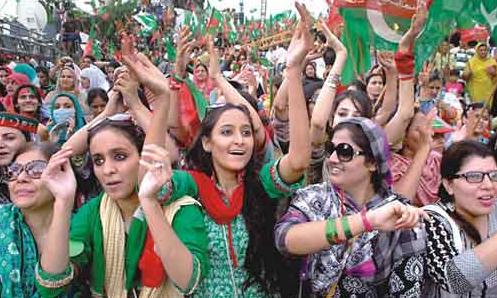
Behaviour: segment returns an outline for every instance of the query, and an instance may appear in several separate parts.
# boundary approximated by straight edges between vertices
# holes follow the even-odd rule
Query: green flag
[[[158,26],[158,22],[156,17],[153,15],[148,13],[142,12],[139,13],[133,16],[133,19],[139,23],[142,27],[142,29],[140,33],[144,36],[150,36],[153,32],[157,30]]]
[[[416,0],[405,0],[402,5],[392,1],[386,3],[381,0],[366,0],[358,3],[346,0],[336,0],[344,21],[342,41],[350,54],[341,78],[344,83],[350,83],[353,79],[369,70],[371,65],[371,53],[374,49],[381,50],[391,50],[395,51],[402,36],[409,28],[412,16],[416,10]],[[423,31],[416,42],[416,46],[414,50],[416,59],[416,71],[420,70],[424,62],[429,59],[436,50],[440,42],[450,34],[458,25],[457,19],[462,16],[473,0],[433,0],[429,9],[429,15]],[[474,0],[478,2],[482,0]]]

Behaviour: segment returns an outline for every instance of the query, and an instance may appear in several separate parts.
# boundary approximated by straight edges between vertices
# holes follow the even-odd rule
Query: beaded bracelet
[[[164,203],[165,202],[171,197],[173,190],[173,185],[172,180],[169,180],[163,185],[157,194],[157,198],[160,203]]]
[[[365,232],[369,232],[373,231],[373,228],[371,224],[367,218],[366,214],[367,210],[366,208],[363,208],[361,212],[361,217],[364,228],[367,231]]]
[[[351,239],[353,236],[349,225],[348,218],[347,216],[343,216],[341,220],[343,230],[345,235],[347,239]]]
[[[339,85],[341,80],[341,76],[339,74],[331,73],[330,73],[327,78],[325,82],[325,85],[330,88],[335,89],[336,89],[338,85]]]

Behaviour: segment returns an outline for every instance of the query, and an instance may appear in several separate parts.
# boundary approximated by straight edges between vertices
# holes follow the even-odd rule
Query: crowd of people
[[[346,86],[340,78],[347,59],[347,49],[322,20],[318,22],[316,36],[312,17],[303,5],[295,3],[300,17],[291,41],[261,52],[246,45],[220,46],[211,35],[201,45],[184,26],[176,35],[175,61],[154,61],[136,50],[133,37],[122,32],[122,58],[98,61],[89,54],[76,62],[70,56],[60,57],[51,67],[4,60],[0,66],[0,297],[463,297],[497,297],[497,239],[497,158],[496,135],[497,59],[488,40],[472,46],[462,42],[457,47],[445,41],[419,74],[415,74],[413,48],[427,18],[427,8],[421,0],[408,31],[403,35],[396,52],[379,52],[370,71]]]

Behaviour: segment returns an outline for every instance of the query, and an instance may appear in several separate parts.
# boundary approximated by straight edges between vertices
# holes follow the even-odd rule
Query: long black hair
[[[471,157],[482,157],[480,158],[492,157],[497,163],[497,159],[493,154],[490,148],[479,142],[470,140],[465,140],[453,144],[444,152],[441,163],[441,178],[450,180],[453,179],[453,175],[455,175],[467,161]],[[482,240],[480,235],[476,228],[459,214],[455,209],[451,210],[448,210],[449,215],[459,224],[464,232],[473,240],[478,244],[480,244]],[[446,204],[450,203],[454,204],[454,196],[449,194],[442,183],[439,188],[439,195],[441,202]]]
[[[292,270],[293,263],[284,259],[275,248],[273,228],[276,222],[276,205],[268,196],[259,178],[257,165],[261,163],[256,160],[257,154],[253,154],[245,169],[244,181],[245,185],[244,202],[242,212],[249,236],[249,240],[245,260],[244,267],[250,275],[243,285],[245,289],[251,285],[259,285],[262,290],[270,294],[280,293],[282,297],[290,297],[296,293],[298,282],[298,275],[296,270]],[[212,155],[204,150],[201,139],[210,137],[214,127],[223,113],[230,110],[237,110],[242,112],[249,120],[253,129],[249,111],[245,106],[234,105],[229,103],[208,112],[202,123],[200,132],[193,144],[186,157],[188,168],[202,172],[209,176],[215,175],[212,160]]]

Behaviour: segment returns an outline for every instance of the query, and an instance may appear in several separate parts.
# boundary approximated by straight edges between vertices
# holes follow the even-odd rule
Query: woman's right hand
[[[62,149],[53,155],[50,159],[47,166],[43,172],[41,178],[42,181],[55,198],[55,203],[64,206],[65,209],[72,210],[76,191],[76,179],[70,163],[70,158],[74,152],[70,147]]]
[[[159,96],[165,93],[169,93],[170,92],[168,79],[164,75],[144,54],[138,53],[137,55],[127,56],[123,56],[123,60],[128,68],[137,79],[146,87],[150,89],[154,95]]]
[[[394,201],[376,209],[369,210],[366,215],[374,230],[387,231],[392,231],[400,229],[409,229],[417,226],[420,222],[421,217],[426,217],[426,213],[422,209],[409,205],[404,204],[398,201]]]

